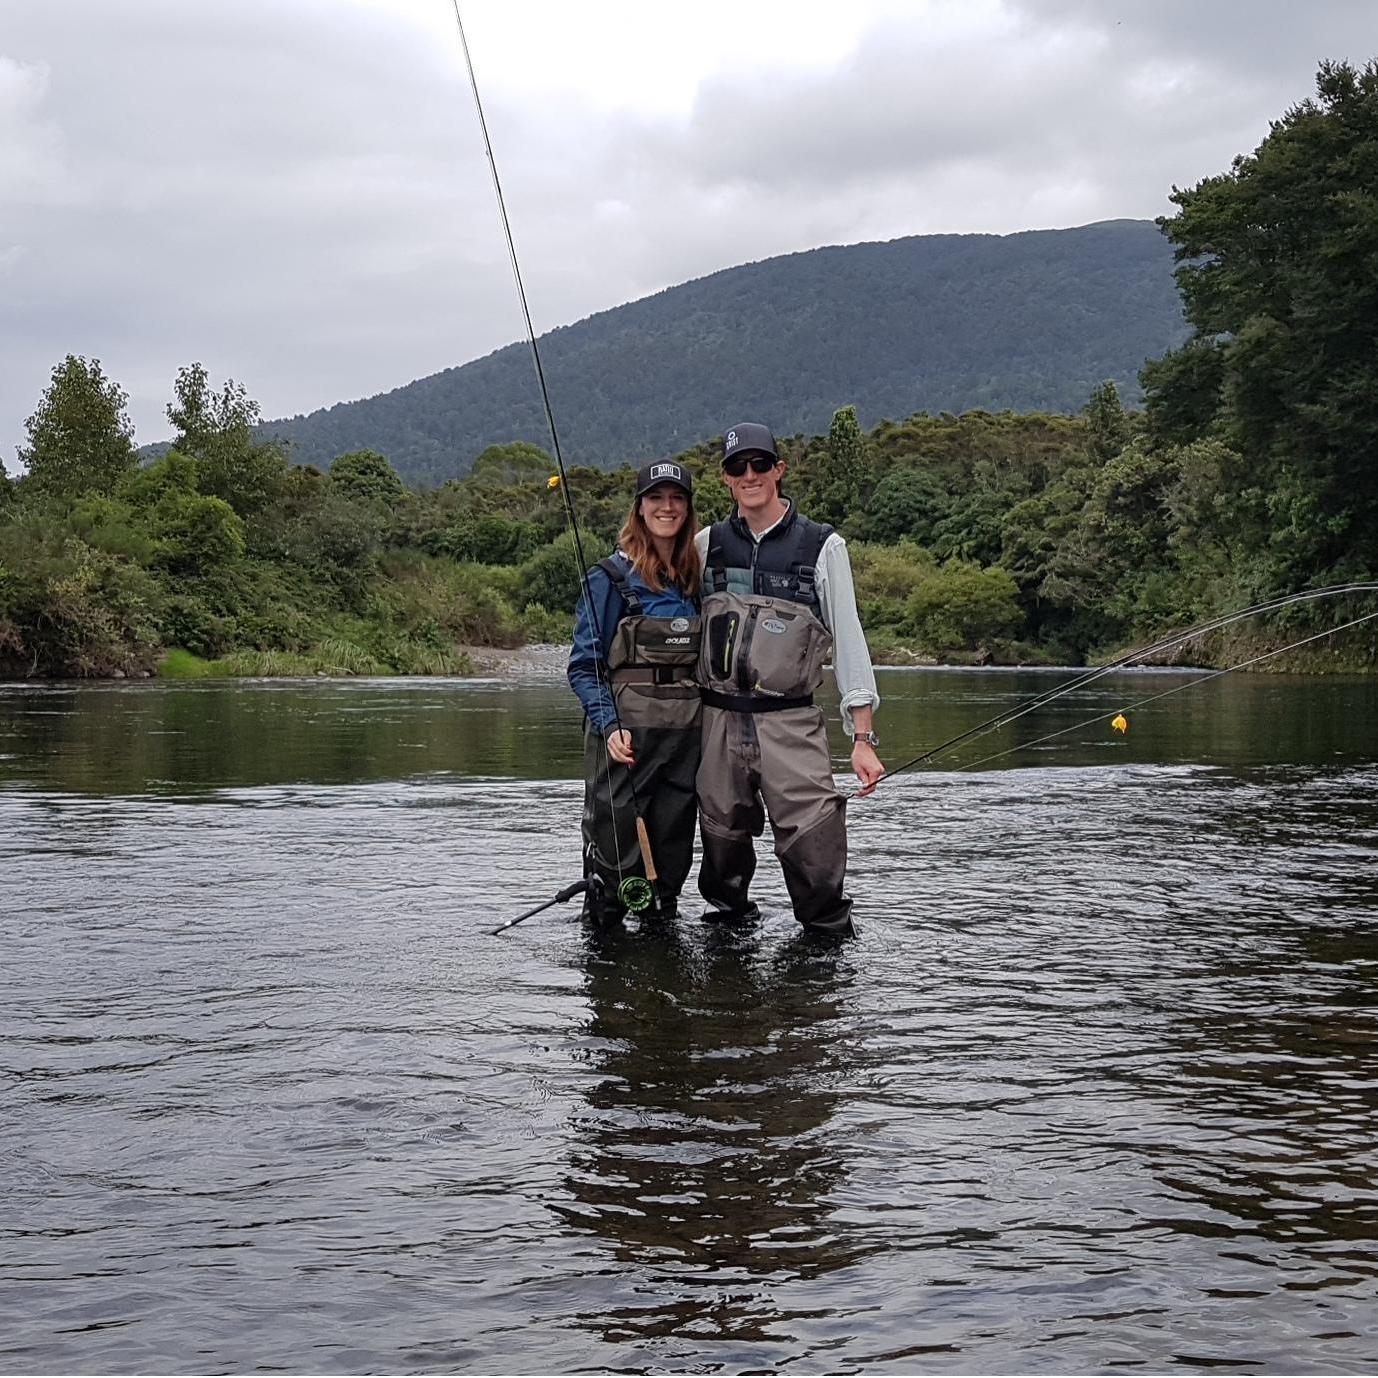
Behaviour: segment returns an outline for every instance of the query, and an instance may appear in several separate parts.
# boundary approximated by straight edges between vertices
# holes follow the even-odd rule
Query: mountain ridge
[[[1151,221],[1115,219],[1072,228],[996,234],[928,235],[813,248],[728,267],[551,329],[539,337],[544,369],[566,459],[602,467],[676,453],[715,434],[744,415],[768,419],[780,434],[824,431],[835,408],[854,403],[864,425],[921,411],[1074,410],[1107,378],[1134,401],[1141,362],[1179,344],[1187,333],[1173,279],[1171,249]],[[527,343],[517,340],[470,361],[365,398],[262,424],[259,433],[287,440],[296,461],[324,465],[340,453],[365,447],[382,451],[408,482],[437,483],[464,474],[487,445],[520,439],[547,446],[549,440]]]

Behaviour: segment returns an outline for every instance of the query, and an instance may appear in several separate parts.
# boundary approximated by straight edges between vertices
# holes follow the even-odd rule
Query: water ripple
[[[1377,772],[1368,767],[1125,764],[903,776],[851,810],[852,868],[863,937],[837,952],[798,940],[775,867],[761,868],[766,920],[750,934],[681,923],[593,935],[558,908],[497,939],[485,931],[570,878],[578,781],[437,773],[377,781],[265,784],[90,796],[27,779],[0,792],[0,865],[5,876],[0,1023],[0,1367],[12,1372],[417,1371],[1101,1372],[1111,1369],[1371,1372],[1378,1226]]]

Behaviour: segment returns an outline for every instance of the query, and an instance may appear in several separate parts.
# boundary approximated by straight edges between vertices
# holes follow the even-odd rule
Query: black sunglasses
[[[740,477],[745,474],[749,465],[754,472],[761,474],[768,472],[779,463],[776,457],[763,454],[755,454],[751,456],[736,456],[724,460],[721,467],[724,473],[733,477]]]

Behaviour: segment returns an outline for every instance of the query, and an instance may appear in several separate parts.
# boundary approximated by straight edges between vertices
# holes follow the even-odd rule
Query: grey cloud
[[[1241,0],[1237,4],[1208,0],[1139,0],[1111,5],[1098,0],[1010,0],[1012,7],[1034,23],[1056,27],[1072,25],[1101,34],[1118,49],[1138,53],[1151,52],[1176,60],[1201,61],[1219,75],[1240,78],[1249,86],[1275,86],[1277,79],[1300,81],[1295,100],[1310,93],[1310,76],[1321,59],[1334,58],[1363,62],[1378,54],[1372,0]]]
[[[431,47],[405,28],[355,14],[353,24],[332,24],[339,6],[258,3],[225,6],[65,4],[59,13],[34,7],[8,28],[0,73],[0,130],[24,136],[32,159],[60,172],[61,195],[36,193],[0,163],[6,211],[0,212],[0,262],[9,266],[0,354],[0,439],[9,451],[54,362],[69,350],[98,356],[128,389],[141,440],[163,433],[162,411],[176,367],[199,357],[218,375],[242,378],[270,413],[290,412],[370,391],[437,369],[511,337],[510,286],[492,272],[496,253],[482,160],[466,126],[468,97]],[[4,97],[27,79],[26,102]]]
[[[398,386],[516,339],[522,329],[459,52],[386,14],[336,0],[243,0],[229,7],[160,0],[56,0],[8,10],[0,55],[0,451],[9,456],[54,362],[69,350],[96,356],[128,390],[141,441],[165,434],[162,412],[176,368],[194,359],[244,382],[274,416]],[[893,20],[876,25],[826,72],[769,72],[758,82],[707,73],[687,118],[609,112],[572,96],[516,101],[496,77],[484,93],[537,326],[544,329],[731,264],[826,243],[927,232],[1016,229],[1167,212],[1166,190],[1220,170],[1266,133],[1268,119],[1309,92],[1317,60],[1370,42],[1368,5],[1143,4],[1119,11],[1084,0],[1010,0],[995,25],[966,37]]]

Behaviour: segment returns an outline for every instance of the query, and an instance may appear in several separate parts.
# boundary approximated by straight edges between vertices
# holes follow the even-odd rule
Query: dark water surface
[[[798,942],[773,861],[761,866],[765,921],[751,934],[645,928],[591,935],[564,906],[494,939],[485,931],[577,875],[578,723],[561,683],[392,682],[0,687],[0,1371],[1031,1372],[1204,1370],[1374,1372],[1378,1353],[1378,682],[1228,675],[1131,711],[1127,736],[1105,726],[1118,707],[1194,681],[1188,674],[1126,675],[1062,701],[851,807],[852,867],[863,937],[835,953]],[[892,765],[1057,679],[1021,671],[884,673],[883,755]],[[1100,722],[966,771],[962,765],[1098,715]]]

